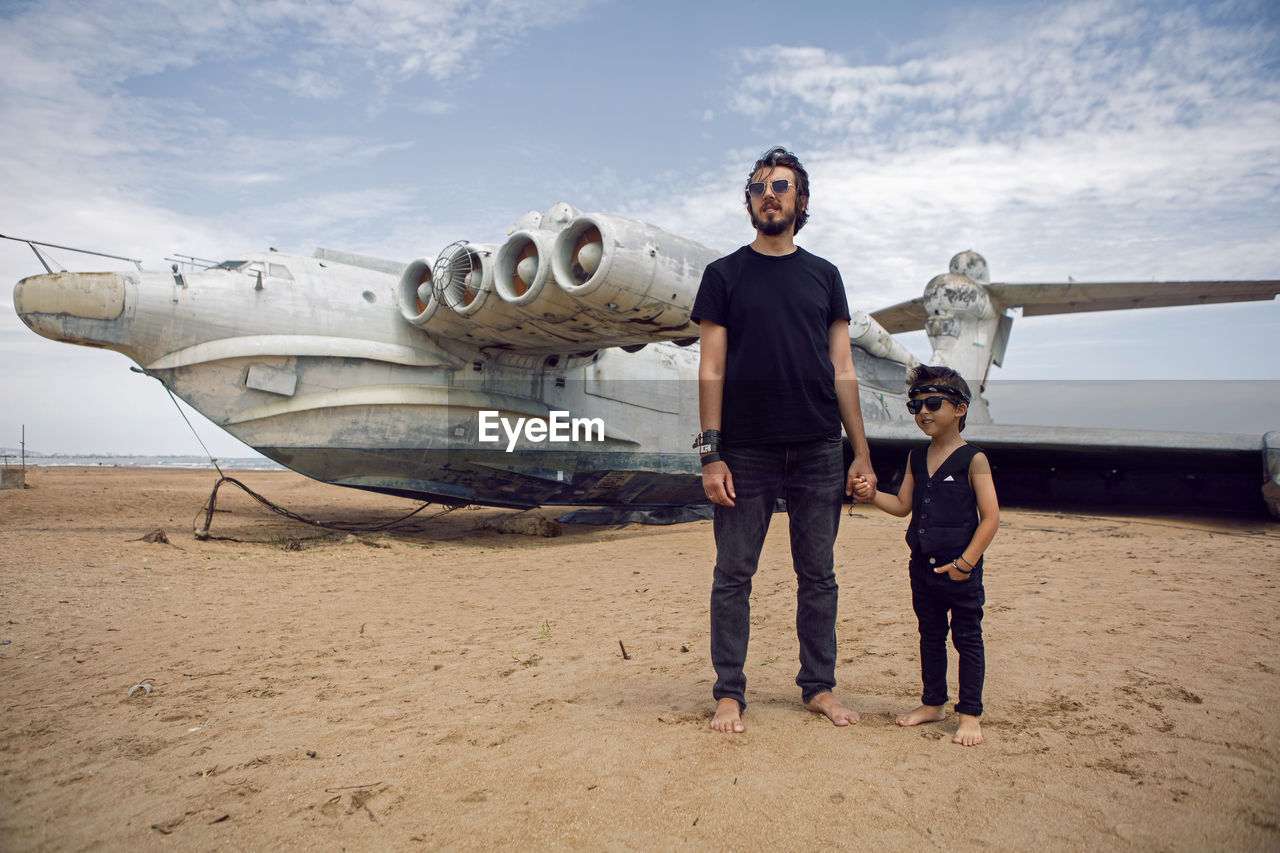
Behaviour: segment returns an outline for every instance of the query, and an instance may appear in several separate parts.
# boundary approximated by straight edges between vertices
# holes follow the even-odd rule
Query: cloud
[[[857,273],[850,287],[907,299],[958,250],[971,247],[988,255],[996,280],[1148,279],[1274,276],[1280,260],[1273,236],[1280,209],[1280,85],[1275,74],[1277,19],[1261,2],[1203,8],[1115,0],[1031,7],[1035,11],[995,21],[988,17],[960,20],[944,37],[921,42],[894,64],[862,65],[815,46],[776,46],[744,52],[739,64],[747,72],[730,102],[737,113],[756,119],[787,114],[815,186],[808,240]]]
[[[444,101],[432,99],[426,99],[416,104],[413,108],[419,112],[428,115],[436,116],[443,115],[453,112],[456,108],[454,104]]]
[[[0,177],[10,210],[31,206],[48,211],[75,209],[86,196],[105,200],[102,217],[121,219],[112,197],[127,198],[130,205],[198,211],[236,205],[261,207],[260,197],[237,197],[252,188],[277,187],[280,194],[303,195],[302,185],[408,149],[414,141],[364,138],[356,133],[317,133],[310,129],[334,124],[294,118],[289,102],[334,102],[350,114],[352,91],[368,92],[361,105],[375,114],[385,101],[387,83],[419,76],[437,82],[473,72],[495,51],[508,50],[521,36],[578,16],[591,0],[560,3],[537,0],[440,1],[427,4],[389,0],[269,0],[247,3],[51,0],[0,11],[0,122],[24,130],[0,143]],[[443,99],[419,96],[420,108],[436,114],[450,109]]]
[[[504,50],[526,33],[574,19],[598,0],[481,0],[434,0],[430,4],[400,0],[267,0],[209,3],[201,0],[54,0],[14,7],[4,16],[7,35],[0,38],[9,58],[23,57],[27,62],[6,62],[6,71],[16,73],[12,81],[24,88],[47,88],[50,74],[65,79],[91,80],[99,87],[114,85],[132,77],[192,66],[200,62],[252,58],[258,62],[279,57],[346,57],[345,65],[364,63],[380,71],[408,77],[421,71],[439,79],[476,69],[487,51]],[[39,59],[56,55],[57,64]]]
[[[853,65],[837,53],[817,48],[778,46],[744,51],[741,66],[764,69],[747,75],[733,99],[734,108],[751,115],[795,114],[808,128],[845,137],[850,148],[875,150],[931,143],[1018,142],[1030,135],[1052,137],[1072,132],[1101,133],[1181,124],[1206,126],[1241,120],[1249,105],[1280,95],[1276,81],[1258,71],[1274,58],[1276,29],[1250,21],[1216,21],[1193,7],[1164,11],[1152,6],[1118,0],[1111,2],[1055,4],[1036,14],[1014,18],[1000,35],[965,31],[918,47],[918,55],[894,65]]]
[[[300,69],[289,73],[264,73],[260,75],[261,79],[298,97],[316,100],[334,100],[345,93],[345,88],[339,80],[313,69]]]

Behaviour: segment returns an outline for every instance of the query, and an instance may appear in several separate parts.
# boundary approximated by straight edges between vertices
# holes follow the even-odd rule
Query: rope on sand
[[[209,534],[219,489],[224,482],[235,485],[264,507],[277,514],[294,521],[325,529],[347,532],[372,532],[386,529],[403,522],[430,506],[430,502],[424,503],[405,515],[390,521],[374,524],[363,524],[343,522],[326,522],[308,518],[278,505],[256,492],[240,481],[224,474],[216,483],[205,507],[205,520],[203,528],[194,532],[197,540],[226,539],[226,537],[214,537]],[[458,504],[447,507],[429,518],[437,518],[462,507],[467,504]]]

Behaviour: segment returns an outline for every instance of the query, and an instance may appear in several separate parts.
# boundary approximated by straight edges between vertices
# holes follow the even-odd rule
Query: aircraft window
[[[272,277],[289,280],[294,279],[287,267],[283,265],[274,263],[269,265],[270,273]]]
[[[219,264],[212,269],[236,270],[246,265],[249,262],[242,260],[228,260]]]

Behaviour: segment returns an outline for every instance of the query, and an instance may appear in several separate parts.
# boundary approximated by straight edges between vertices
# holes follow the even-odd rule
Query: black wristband
[[[692,447],[701,451],[699,452],[710,452],[700,448],[709,447],[713,450],[718,450],[721,440],[721,432],[717,429],[708,429],[699,433],[695,438]]]
[[[701,456],[701,465],[705,467],[705,466],[714,462],[722,461],[722,456],[717,452],[712,451]]]

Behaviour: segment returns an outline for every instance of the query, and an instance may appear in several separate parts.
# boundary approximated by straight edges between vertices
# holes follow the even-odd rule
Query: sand
[[[783,515],[775,519],[755,586],[745,735],[712,733],[707,608],[714,549],[709,521],[668,527],[568,527],[555,539],[484,529],[514,512],[464,508],[433,519],[434,506],[396,531],[347,537],[269,515],[237,490],[223,488],[211,532],[228,540],[197,541],[191,533],[217,475],[204,471],[43,467],[28,471],[29,489],[0,491],[0,848],[7,850],[437,849],[800,849],[1273,849],[1280,845],[1280,573],[1280,524],[1259,519],[1096,517],[1006,509],[987,562],[985,744],[967,748],[951,743],[957,719],[905,730],[892,719],[919,702],[917,642],[906,577],[902,521],[861,506],[843,520],[836,557],[841,596],[837,694],[863,715],[860,725],[841,730],[799,707],[792,576]],[[413,509],[413,502],[322,485],[286,471],[235,474],[271,499],[309,517],[362,522],[386,520]],[[139,539],[162,527],[171,545]]]

